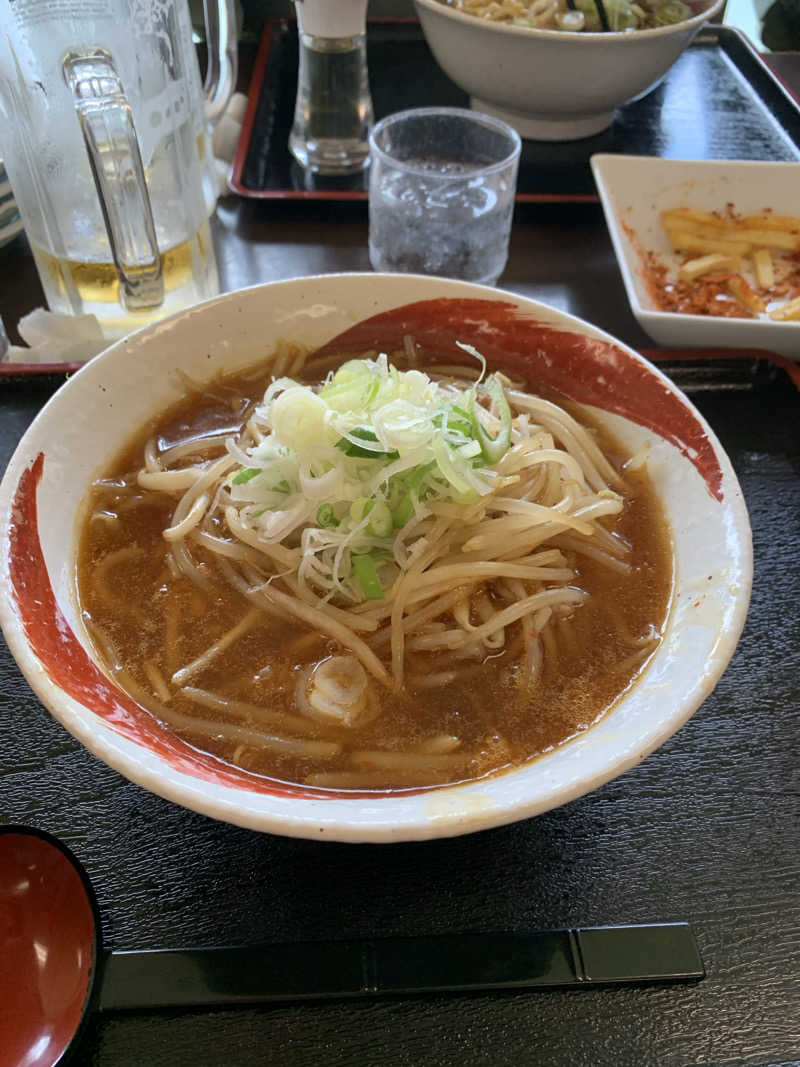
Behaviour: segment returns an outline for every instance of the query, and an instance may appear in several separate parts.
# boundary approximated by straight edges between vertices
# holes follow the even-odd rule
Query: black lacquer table
[[[755,546],[755,577],[750,614],[738,649],[720,684],[685,727],[641,765],[599,790],[538,818],[462,838],[385,846],[320,843],[262,835],[207,819],[150,795],[89,755],[35,699],[4,646],[0,647],[0,823],[27,823],[61,836],[85,864],[97,888],[106,942],[115,949],[268,944],[466,933],[508,933],[609,924],[690,921],[708,974],[699,982],[636,987],[409,996],[206,1011],[118,1012],[92,1018],[75,1059],[83,1067],[248,1067],[252,1065],[570,1065],[777,1065],[800,1063],[800,760],[800,394],[784,370],[764,358],[679,360],[655,353],[709,420],[732,459],[750,509]],[[653,349],[630,313],[599,206],[550,204],[518,206],[503,287],[548,302],[592,321],[635,347]],[[369,270],[364,205],[259,204],[228,198],[218,207],[215,235],[224,288],[328,271]],[[21,434],[63,377],[46,375],[0,379],[0,468],[4,468]],[[43,301],[24,236],[0,251],[0,313],[12,333],[20,315]]]

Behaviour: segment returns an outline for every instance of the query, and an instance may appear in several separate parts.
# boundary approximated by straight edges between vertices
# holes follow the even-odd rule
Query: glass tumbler
[[[521,144],[519,134],[501,120],[467,109],[430,107],[409,110],[390,115],[375,126],[370,137],[371,160],[369,186],[369,249],[371,263],[375,271],[431,274],[491,285],[496,283],[506,265]]]

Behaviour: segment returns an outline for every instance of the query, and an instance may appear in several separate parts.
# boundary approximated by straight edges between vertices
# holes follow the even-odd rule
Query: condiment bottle
[[[298,22],[299,52],[298,82],[294,121],[289,140],[289,149],[296,160],[305,168],[315,173],[332,175],[356,173],[364,169],[369,161],[368,137],[374,118],[368,78],[366,44],[366,20],[367,0],[294,0]]]

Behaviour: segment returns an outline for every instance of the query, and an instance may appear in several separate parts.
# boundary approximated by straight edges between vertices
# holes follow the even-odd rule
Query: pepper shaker
[[[299,50],[298,81],[294,120],[289,142],[290,153],[305,169],[319,174],[338,175],[357,173],[367,166],[369,159],[369,133],[374,121],[367,66],[366,39],[366,0],[294,0],[298,23]]]

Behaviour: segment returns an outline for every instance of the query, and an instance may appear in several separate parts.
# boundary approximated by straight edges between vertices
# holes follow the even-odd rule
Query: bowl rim
[[[757,318],[730,319],[662,309],[644,303],[640,300],[634,279],[637,264],[634,255],[622,239],[622,219],[619,209],[618,194],[605,170],[605,165],[624,164],[630,171],[651,169],[657,165],[664,174],[688,168],[701,174],[715,171],[728,175],[736,171],[778,170],[788,168],[800,169],[798,161],[782,160],[696,160],[647,156],[615,155],[611,153],[595,153],[590,158],[590,165],[594,176],[610,236],[631,309],[636,316],[659,322],[671,323],[678,322],[692,326],[705,327],[714,323],[734,324],[747,332],[754,332],[768,329],[770,333],[790,335],[791,330],[800,330],[800,321],[785,321]]]
[[[615,42],[638,40],[654,40],[660,37],[670,37],[678,31],[701,26],[719,12],[727,0],[712,0],[704,10],[683,21],[665,26],[628,31],[568,31],[519,26],[508,23],[487,20],[458,10],[439,0],[414,0],[415,6],[452,18],[463,25],[477,24],[490,32],[534,39],[582,42],[581,46],[601,42],[608,44],[609,38]]]
[[[591,792],[630,769],[670,738],[696,711],[720,679],[735,651],[748,611],[753,571],[752,544],[747,510],[730,460],[704,417],[662,372],[620,340],[575,316],[528,297],[487,286],[423,276],[347,272],[274,281],[226,293],[144,327],[112,345],[61,386],[39,412],[17,446],[0,485],[0,513],[7,513],[20,477],[30,462],[32,440],[60,396],[98,378],[110,360],[131,359],[136,347],[147,343],[154,333],[171,332],[177,321],[213,313],[219,306],[242,298],[255,299],[261,292],[342,283],[356,288],[368,284],[385,285],[391,293],[404,280],[434,291],[420,300],[445,295],[511,302],[542,317],[551,324],[612,342],[646,367],[654,379],[679,398],[707,436],[723,473],[731,535],[735,533],[738,593],[717,629],[716,647],[724,645],[723,656],[714,658],[714,668],[682,688],[679,709],[652,726],[644,739],[619,750],[600,770],[578,778],[564,774],[541,795],[523,796],[502,786],[541,762],[542,756],[489,778],[436,788],[421,795],[438,806],[435,818],[401,791],[377,798],[382,810],[365,820],[363,798],[319,799],[263,797],[245,790],[206,785],[199,777],[175,769],[150,749],[119,734],[62,689],[49,676],[27,640],[11,601],[7,550],[0,555],[0,625],[19,668],[52,716],[91,752],[133,782],[166,799],[204,815],[263,832],[314,839],[359,842],[409,841],[454,836],[519,821],[552,809]],[[472,806],[484,787],[500,782],[504,803]],[[403,307],[410,299],[402,293],[396,301],[389,297],[381,307]],[[600,726],[619,704],[622,694],[607,715],[595,725]],[[554,751],[570,748],[569,739]],[[578,737],[591,737],[594,726]]]

